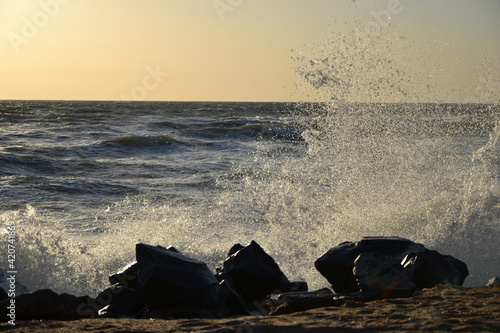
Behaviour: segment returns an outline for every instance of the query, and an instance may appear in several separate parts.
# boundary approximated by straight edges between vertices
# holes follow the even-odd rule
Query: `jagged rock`
[[[426,250],[424,246],[406,239],[398,237],[366,237],[357,243],[349,242],[344,242],[332,248],[315,262],[315,267],[330,283],[334,291],[338,293],[351,293],[361,290],[353,274],[354,263],[357,257],[362,253],[375,252],[384,255],[393,257],[397,261],[401,262],[408,253]]]
[[[468,274],[467,265],[454,257],[443,255],[436,251],[427,250],[422,244],[415,243],[409,240],[397,237],[367,237],[357,243],[345,242],[331,249],[314,263],[316,267],[332,284],[332,288],[337,292],[349,293],[361,290],[369,299],[381,299],[391,297],[410,297],[417,289],[430,288],[438,284],[446,284],[461,285]]]
[[[120,270],[116,273],[110,276],[109,277],[110,284],[112,285],[127,287],[132,289],[137,290],[138,286],[137,285],[137,275],[138,265],[136,261],[129,264]]]
[[[27,293],[15,298],[15,320],[75,320],[85,318],[95,318],[97,315],[97,307],[94,300],[87,296],[79,297],[67,294],[58,294],[51,290],[47,289],[36,291],[32,293]],[[7,299],[0,302],[0,321],[8,321],[6,310],[9,305],[10,299]]]
[[[419,289],[431,288],[439,284],[454,285],[461,285],[465,279],[454,265],[459,260],[454,258],[450,260],[450,256],[445,256],[436,251],[428,250],[420,252],[408,254],[402,262],[402,266],[411,271],[411,276],[413,281]]]
[[[269,294],[276,293],[291,292],[293,285],[283,273],[272,257],[267,254],[254,240],[248,246],[244,247],[238,243],[232,247],[223,265],[223,268],[218,270],[217,279],[226,283],[248,304],[263,301]],[[304,289],[304,284],[300,286]]]
[[[117,272],[109,276],[110,286],[121,286],[130,288],[136,290],[138,289],[137,281],[138,265],[137,261],[135,261],[130,263],[121,269]],[[179,253],[181,252],[174,247],[170,246],[165,249],[175,252]]]
[[[96,302],[104,307],[99,310],[99,317],[110,318],[142,318],[146,308],[145,304],[139,292],[130,288],[117,285],[115,285],[101,292],[96,298]]]
[[[138,284],[139,290],[149,310],[152,317],[199,317],[216,316],[219,307],[218,283],[213,274],[203,262],[185,256],[174,250],[142,244],[136,244],[136,257],[138,264]]]
[[[410,297],[418,289],[412,278],[412,273],[410,269],[404,269],[400,262],[392,257],[375,252],[361,253],[355,261],[355,265],[353,271],[354,275],[363,295],[368,298],[373,300],[380,299],[384,299],[394,297]]]

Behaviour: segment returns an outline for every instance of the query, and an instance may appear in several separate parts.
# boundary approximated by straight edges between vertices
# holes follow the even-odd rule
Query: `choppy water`
[[[491,276],[499,275],[500,197],[500,110],[498,105],[458,104],[293,104],[266,103],[77,102],[0,101],[0,222],[15,221],[18,228],[17,257],[18,279],[31,289],[46,288],[78,294],[92,294],[107,286],[107,275],[134,259],[134,245],[138,242],[175,246],[186,254],[208,262],[212,268],[221,264],[228,249],[236,242],[247,243],[254,238],[274,257],[289,278],[308,281],[312,288],[326,287],[327,283],[313,268],[313,261],[336,243],[372,235],[393,235],[405,237],[464,260],[472,273],[466,281],[468,285],[484,284]]]

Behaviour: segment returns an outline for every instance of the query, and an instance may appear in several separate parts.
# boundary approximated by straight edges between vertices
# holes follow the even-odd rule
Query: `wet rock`
[[[457,259],[450,256],[445,256],[436,251],[428,250],[416,253],[411,253],[405,257],[401,265],[407,270],[411,271],[411,276],[413,281],[419,289],[431,288],[439,284],[452,285],[461,285],[465,279],[455,266],[454,263],[461,266],[458,262],[464,265],[466,265]]]
[[[410,297],[417,289],[430,288],[438,284],[461,285],[468,274],[467,265],[461,261],[451,256],[443,255],[436,251],[427,250],[422,244],[415,243],[409,240],[397,237],[367,237],[357,243],[345,242],[331,249],[314,263],[316,267],[332,284],[332,288],[337,292],[350,293],[360,290],[370,299],[380,299],[392,297]]]
[[[32,293],[27,293],[15,298],[15,320],[75,320],[85,318],[93,318],[97,316],[97,307],[94,300],[87,296],[79,297],[67,294],[58,294],[51,290],[47,289],[36,291]],[[7,321],[8,319],[6,311],[10,298],[0,302],[0,321]]]
[[[304,311],[316,308],[334,306],[340,306],[346,302],[343,300],[336,300],[332,291],[326,288],[321,290],[310,292],[293,292],[269,295],[266,302],[266,306],[270,315],[277,315],[288,314],[296,312]]]
[[[403,267],[400,262],[392,257],[375,252],[361,253],[355,261],[354,270],[354,275],[363,295],[369,299],[374,300],[398,297],[410,297],[417,290],[417,286],[412,279],[412,271]]]
[[[117,285],[115,285],[101,292],[96,298],[96,303],[105,306],[98,311],[99,317],[106,318],[142,318],[146,308],[145,304],[139,292],[130,288]]]
[[[315,262],[315,267],[330,283],[334,291],[338,293],[350,293],[359,291],[360,287],[357,282],[353,274],[354,263],[357,257],[363,253],[375,252],[383,255],[390,256],[395,260],[401,262],[408,253],[426,250],[424,246],[406,239],[398,237],[366,237],[357,243],[349,242],[344,242],[332,248]]]
[[[137,290],[138,286],[137,285],[137,276],[138,264],[136,261],[129,264],[120,270],[116,273],[110,276],[109,277],[110,284],[112,285],[127,287],[132,289]]]
[[[185,256],[174,249],[170,249],[142,244],[136,244],[136,257],[138,264],[138,288],[149,310],[152,317],[172,317],[176,318],[195,317],[208,317],[217,315],[219,306],[218,289],[218,283],[213,274],[203,262]]]
[[[217,279],[226,283],[248,304],[262,301],[269,295],[273,293],[280,293],[292,291],[293,285],[283,273],[272,257],[267,254],[254,240],[247,246],[243,246],[239,244],[232,247],[223,265],[223,268],[218,270]],[[303,284],[299,287],[304,288]]]
[[[464,282],[469,273],[468,269],[467,264],[460,260],[452,256],[448,255],[442,255],[451,263],[452,263],[455,268],[459,272],[460,276],[460,278],[457,284],[462,286]]]
[[[487,282],[486,286],[491,286],[495,285],[500,284],[500,278],[498,277],[494,277],[492,278]]]

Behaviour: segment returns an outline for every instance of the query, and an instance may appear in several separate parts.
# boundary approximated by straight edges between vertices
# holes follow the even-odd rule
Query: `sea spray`
[[[476,137],[471,129],[455,130],[454,125],[461,116],[454,113],[479,111],[487,106],[454,107],[430,105],[350,105],[344,106],[325,104],[316,110],[306,111],[309,130],[303,133],[308,151],[303,155],[276,159],[263,155],[257,158],[263,175],[247,179],[241,192],[247,202],[253,202],[263,214],[262,220],[268,222],[268,226],[262,230],[268,246],[278,255],[286,270],[296,272],[315,286],[320,286],[321,282],[305,264],[330,246],[346,240],[356,240],[364,236],[391,235],[409,238],[446,253],[469,259],[472,273],[467,285],[483,284],[494,273],[496,260],[495,243],[499,235],[498,212],[494,207],[499,195],[491,193],[486,197],[479,195],[476,200],[491,202],[483,213],[490,217],[486,223],[472,222],[477,214],[463,196],[469,189],[463,187],[470,176],[491,178],[491,172],[476,173],[472,155],[484,144],[491,146],[481,135],[481,129]],[[428,118],[429,109],[449,114],[450,119]],[[467,234],[459,234],[454,225],[460,219],[465,228],[470,230]],[[486,260],[479,263],[474,259],[474,254]],[[477,179],[476,185],[483,190],[481,179]],[[470,142],[464,141],[463,136],[471,136]],[[462,217],[465,204],[467,219]],[[472,250],[473,244],[480,245]]]
[[[112,201],[97,192],[94,207],[88,206],[89,195],[79,196],[79,192],[61,192],[62,196],[73,195],[71,205],[49,210],[53,202],[40,198],[20,209],[4,210],[1,214],[2,223],[13,220],[18,228],[18,243],[16,262],[19,267],[18,279],[31,290],[46,288],[78,295],[89,294],[94,296],[109,284],[107,276],[135,259],[134,246],[140,242],[155,245],[172,245],[191,257],[207,262],[212,270],[221,265],[227,252],[234,243],[246,244],[255,239],[273,257],[291,280],[306,280],[312,289],[327,286],[327,282],[313,267],[314,261],[331,247],[346,240],[355,241],[364,236],[389,235],[405,237],[465,261],[472,272],[465,285],[481,285],[498,273],[497,241],[499,236],[499,174],[498,105],[329,103],[321,104],[304,103],[292,106],[286,131],[295,135],[260,135],[253,140],[245,138],[246,152],[238,151],[238,159],[227,159],[211,149],[211,155],[204,155],[202,162],[207,163],[213,155],[216,173],[185,173],[184,168],[178,173],[154,182],[154,187],[146,188],[142,178],[137,178],[143,189]],[[163,153],[148,149],[114,162],[110,157],[105,161],[123,175],[123,162],[131,180],[135,159],[139,164],[138,174],[143,172],[146,152],[154,158],[155,167]],[[221,156],[234,163],[222,170]],[[11,187],[15,185],[8,176],[2,179]],[[255,115],[249,115],[247,123],[257,122]],[[46,174],[41,180],[30,175],[36,182],[50,180]],[[57,199],[59,188],[50,196]],[[277,132],[276,123],[268,126]],[[260,116],[260,127],[266,127]],[[168,189],[166,195],[158,190]]]

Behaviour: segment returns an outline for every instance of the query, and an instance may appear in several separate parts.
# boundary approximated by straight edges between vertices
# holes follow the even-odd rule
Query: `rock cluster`
[[[242,315],[259,315],[287,313],[325,306],[337,306],[349,299],[368,300],[411,296],[415,291],[441,284],[462,285],[468,273],[466,264],[457,259],[429,250],[422,245],[398,237],[367,237],[356,243],[344,242],[332,248],[315,262],[315,267],[330,283],[334,292],[328,289],[308,292],[306,282],[290,282],[273,259],[253,240],[247,247],[237,243],[230,250],[222,266],[213,274],[205,263],[186,256],[173,247],[154,246],[143,244],[136,244],[136,260],[109,277],[110,287],[102,291],[96,298],[59,295],[50,290],[41,290],[16,297],[17,320],[48,319],[71,319],[95,317],[120,318],[217,318]],[[3,295],[0,287],[0,308],[4,309],[10,300]]]

